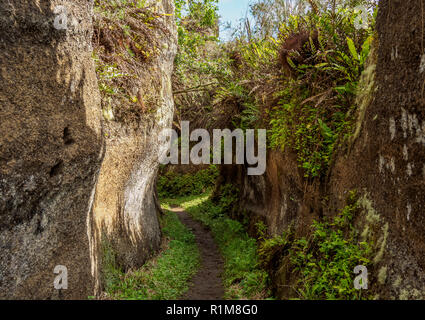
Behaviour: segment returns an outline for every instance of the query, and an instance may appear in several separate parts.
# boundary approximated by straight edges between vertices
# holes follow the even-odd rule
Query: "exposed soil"
[[[188,213],[181,208],[173,208],[172,211],[177,213],[182,223],[192,231],[196,238],[196,240],[201,256],[201,267],[192,279],[188,292],[182,297],[182,300],[218,300],[223,299],[224,291],[221,277],[224,267],[223,260],[216,244],[215,243],[210,231],[200,223],[193,220]]]

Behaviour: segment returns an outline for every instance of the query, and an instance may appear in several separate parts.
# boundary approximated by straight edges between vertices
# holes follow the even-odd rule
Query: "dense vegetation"
[[[211,165],[208,169],[199,170],[193,174],[189,173],[183,174],[172,171],[168,171],[160,175],[157,182],[158,194],[162,197],[178,197],[190,195],[198,195],[206,192],[210,190],[214,187],[217,178],[219,174],[218,169],[215,165]]]
[[[268,148],[294,153],[306,180],[322,180],[326,175],[336,149],[353,135],[358,104],[356,98],[361,95],[360,79],[367,63],[374,37],[374,18],[376,11],[374,1],[302,1],[260,0],[253,2],[250,8],[250,18],[245,19],[234,31],[232,39],[224,42],[219,40],[217,0],[175,0],[179,45],[173,78],[176,112],[174,127],[179,130],[179,120],[190,120],[192,126],[211,130],[215,128],[268,128]],[[174,205],[182,206],[193,218],[201,222],[210,229],[225,260],[223,279],[226,299],[271,297],[269,276],[283,259],[297,279],[293,284],[295,295],[291,298],[312,299],[362,299],[361,293],[353,288],[353,267],[360,263],[368,266],[371,253],[371,244],[361,241],[352,221],[357,211],[357,201],[354,193],[348,198],[346,208],[334,219],[314,221],[309,237],[296,237],[290,228],[282,236],[269,237],[265,225],[258,223],[258,239],[250,238],[244,227],[244,223],[229,219],[237,209],[239,190],[230,184],[220,186],[219,197],[213,201],[209,196],[219,175],[218,167],[212,166],[194,173],[177,173],[172,170],[163,170],[157,181],[158,192],[165,206]],[[129,2],[131,6],[121,6],[112,1],[96,7],[102,8],[97,24],[99,28],[95,36],[102,45],[95,51],[100,89],[111,105],[104,106],[105,118],[112,114],[123,120],[140,116],[140,108],[132,108],[140,103],[137,96],[129,94],[127,80],[136,76],[126,71],[136,70],[137,63],[127,64],[129,60],[149,61],[155,54],[155,43],[148,44],[149,29],[158,27],[158,18],[138,1]],[[178,298],[187,288],[187,282],[196,270],[199,256],[192,234],[183,227],[174,213],[167,213],[163,218],[164,234],[171,239],[168,249],[142,269],[124,274],[114,266],[112,256],[108,263],[107,290],[110,296],[118,298],[161,299]],[[121,43],[113,40],[124,36],[129,39],[118,59],[111,64],[104,61],[108,43]],[[113,19],[115,32],[102,30],[102,21]],[[369,12],[360,12],[356,9],[359,3],[369,8]],[[133,18],[138,20],[137,24],[129,23]],[[143,105],[142,113],[150,109]]]
[[[264,268],[273,272],[273,263],[276,263],[276,259],[281,262],[285,257],[289,257],[287,264],[297,276],[297,280],[294,284],[295,298],[306,299],[364,299],[369,297],[362,295],[362,291],[354,289],[353,282],[354,277],[352,271],[358,265],[369,266],[371,257],[372,247],[370,243],[361,240],[360,234],[352,224],[354,217],[358,210],[358,199],[354,190],[347,200],[347,205],[339,215],[332,219],[325,219],[321,221],[314,221],[311,227],[312,231],[310,237],[295,238],[290,229],[282,235],[268,238],[266,234],[266,228],[262,223],[258,224],[260,236],[259,253],[261,263]]]
[[[179,54],[176,60],[174,85],[177,110],[176,120],[191,120],[196,126],[207,128],[268,128],[268,148],[295,154],[306,181],[323,180],[326,176],[336,149],[350,140],[355,130],[355,122],[359,106],[358,96],[369,94],[360,82],[362,73],[366,66],[374,38],[375,1],[296,1],[264,0],[254,1],[250,7],[250,17],[242,21],[228,41],[220,42],[217,37],[217,14],[216,1],[190,1],[185,15],[179,10]],[[237,208],[238,189],[231,185],[220,186],[221,191],[216,203],[205,197],[177,201],[194,217],[210,227],[226,260],[226,271],[224,277],[228,297],[251,297],[261,293],[252,289],[257,284],[266,297],[268,278],[263,270],[274,272],[284,258],[296,279],[292,298],[311,299],[362,299],[361,293],[354,289],[352,268],[360,263],[368,266],[371,253],[371,244],[361,241],[352,221],[358,210],[354,192],[348,200],[346,208],[334,219],[322,219],[313,223],[309,237],[296,237],[290,229],[282,235],[270,238],[264,225],[258,224],[260,238],[256,241],[244,235],[243,224],[229,219]],[[188,191],[178,192],[161,188],[163,196],[186,195]],[[361,4],[368,12],[358,11]],[[235,292],[228,290],[235,286]]]
[[[222,44],[213,37],[206,37],[207,30],[213,30],[216,17],[213,12],[214,1],[203,1],[203,5],[208,7],[207,13],[208,19],[199,14],[203,7],[194,5],[187,17],[181,19],[181,24],[199,25],[203,31],[190,29],[181,36],[180,53],[176,61],[175,83],[178,94],[176,98],[178,116],[209,128],[238,127],[243,129],[260,127],[269,129],[269,147],[296,152],[300,167],[304,170],[306,178],[320,178],[326,173],[336,143],[348,138],[352,134],[354,117],[356,110],[355,99],[359,80],[369,53],[373,37],[374,20],[371,11],[367,15],[367,23],[359,29],[358,25],[364,15],[354,8],[360,3],[374,9],[372,1],[342,1],[331,6],[310,0],[311,7],[307,8],[301,1],[294,7],[288,6],[285,1],[267,1],[256,1],[251,7],[254,25],[247,20],[236,32],[233,39]],[[272,9],[282,13],[279,18]],[[182,85],[190,90],[182,90]]]

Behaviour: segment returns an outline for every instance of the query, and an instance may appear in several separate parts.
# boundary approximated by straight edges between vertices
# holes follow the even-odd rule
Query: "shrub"
[[[359,241],[359,235],[352,223],[354,216],[358,209],[358,203],[355,191],[351,192],[345,208],[333,219],[313,222],[311,237],[295,238],[291,232],[287,232],[280,236],[276,236],[270,239],[264,239],[259,246],[259,255],[263,265],[275,270],[277,266],[270,266],[271,261],[287,256],[297,279],[295,286],[298,296],[293,298],[312,299],[364,299],[369,297],[362,297],[361,290],[355,290],[353,283],[353,271],[355,266],[360,265],[369,266],[372,248],[371,244]]]
[[[359,79],[370,50],[372,29],[364,30],[357,30],[354,26],[354,21],[357,13],[346,9],[339,9],[335,13],[326,10],[319,13],[311,12],[306,17],[294,16],[286,24],[281,27],[281,40],[284,45],[287,38],[297,30],[306,28],[319,31],[317,43],[311,39],[306,45],[310,56],[300,57],[301,52],[294,52],[287,59],[293,71],[293,76],[282,82],[283,89],[275,93],[278,104],[269,111],[271,131],[270,140],[270,147],[283,149],[289,148],[297,152],[299,164],[304,170],[306,178],[322,177],[327,171],[336,143],[349,136],[352,130],[351,126],[356,107],[354,102]],[[294,60],[303,62],[296,64]]]
[[[145,77],[144,71],[149,63],[156,57],[158,52],[160,35],[167,32],[163,19],[163,15],[155,11],[154,7],[145,5],[146,0],[128,0],[124,1],[108,0],[95,0],[94,5],[94,32],[92,42],[94,48],[93,52],[99,88],[102,98],[102,106],[104,118],[109,121],[118,121],[125,124],[134,124],[139,122],[143,115],[155,110],[159,97],[152,97],[140,89],[140,79]]]

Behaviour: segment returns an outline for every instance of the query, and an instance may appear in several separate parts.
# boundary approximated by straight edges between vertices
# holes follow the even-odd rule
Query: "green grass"
[[[166,212],[161,221],[164,235],[170,240],[166,249],[155,259],[150,261],[138,270],[124,273],[115,266],[113,255],[110,250],[105,254],[107,264],[106,269],[106,291],[111,299],[132,300],[174,300],[180,298],[188,289],[188,283],[199,267],[200,259],[198,248],[196,244],[194,235],[182,224],[175,213],[170,212]]]
[[[193,174],[189,173],[185,174],[180,174],[173,171],[169,171],[164,174],[160,174],[158,178],[158,193],[160,197],[174,197],[174,198],[191,195],[198,195],[206,192],[214,187],[217,178],[219,174],[219,171],[216,165],[212,165],[208,168],[197,172]]]
[[[194,219],[199,221],[210,228],[217,244],[223,256],[225,264],[225,268],[223,276],[223,282],[225,289],[225,299],[263,299],[269,296],[267,285],[268,276],[266,272],[260,268],[257,253],[257,247],[256,240],[249,237],[241,223],[237,221],[230,219],[223,213],[223,209],[219,206],[213,204],[209,198],[209,194],[194,196],[189,196],[177,199],[166,199],[162,202],[167,205],[177,205],[183,207]]]

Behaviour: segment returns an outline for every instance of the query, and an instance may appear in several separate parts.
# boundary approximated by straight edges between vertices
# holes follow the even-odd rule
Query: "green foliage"
[[[106,289],[107,288],[112,288],[120,285],[120,276],[122,273],[118,264],[116,260],[116,255],[110,242],[106,240],[102,240],[102,274]]]
[[[257,252],[256,240],[249,237],[241,223],[229,218],[223,213],[225,209],[213,203],[207,195],[188,197],[176,200],[164,200],[173,204],[182,206],[194,218],[210,228],[224,258],[225,262],[225,270],[223,276],[223,280],[225,288],[225,298],[229,299],[258,298],[262,298],[269,295],[266,284],[268,280],[267,273],[259,267]],[[226,200],[221,203],[225,205],[231,201]],[[234,198],[234,196],[227,195],[226,198]]]
[[[213,96],[218,84],[223,82],[230,72],[230,61],[225,53],[224,46],[220,44],[218,37],[218,0],[176,0],[177,13],[178,39],[179,46],[175,61],[175,67],[173,77],[173,86],[177,117],[191,122],[194,126],[206,128],[212,127],[215,121],[213,103]]]
[[[93,53],[100,92],[102,97],[102,106],[105,119],[128,123],[139,121],[141,114],[147,111],[152,111],[156,101],[145,96],[141,97],[133,91],[140,86],[141,70],[146,69],[146,63],[150,62],[157,54],[159,45],[157,32],[161,32],[165,29],[159,19],[161,14],[155,12],[153,8],[146,6],[145,0],[95,0],[94,5],[95,20],[94,18]]]
[[[178,40],[179,48],[175,63],[176,67],[176,74],[180,81],[185,82],[189,80],[193,80],[194,74],[199,76],[203,74],[207,75],[217,68],[217,64],[210,60],[207,61],[207,57],[203,53],[203,49],[207,42],[216,42],[217,38],[214,31],[218,22],[218,0],[175,0],[176,6],[176,12],[178,32]],[[190,70],[192,72],[187,79],[185,73]]]
[[[212,99],[213,109],[213,118],[221,125],[237,127],[244,129],[259,127],[269,127],[269,147],[296,151],[299,163],[304,170],[306,178],[321,178],[325,176],[337,144],[341,143],[351,135],[356,106],[354,102],[359,79],[369,52],[372,40],[373,20],[369,29],[363,30],[356,29],[355,22],[360,13],[354,10],[354,6],[365,3],[371,8],[374,3],[367,1],[338,2],[339,7],[331,7],[316,1],[318,9],[309,11],[300,1],[292,8],[287,7],[282,1],[272,0],[262,0],[251,6],[256,24],[253,30],[249,29],[249,22],[245,24],[247,36],[239,33],[237,38],[223,45],[225,51],[220,53],[219,58],[226,54],[231,64],[223,64],[223,72],[215,78],[219,83]],[[311,32],[311,37],[300,52],[294,52],[287,58],[292,74],[282,74],[276,64],[284,44],[293,35],[307,30]],[[283,18],[279,30],[273,30],[263,24],[270,23],[275,26],[280,14]],[[313,39],[314,31],[318,32],[318,39]],[[211,93],[207,100],[203,104],[211,103]],[[278,12],[271,13],[271,8],[279,8]],[[259,26],[265,30],[258,30]]]
[[[342,9],[352,11],[357,5],[362,5],[370,9],[375,7],[378,1],[379,0],[335,0],[331,1],[327,0],[315,0],[311,1],[301,0],[257,0],[250,3],[250,12],[253,18],[253,25],[249,30],[245,25],[245,32],[256,38],[264,39],[276,35],[276,32],[282,24],[287,23],[292,16],[303,16],[308,9],[311,9],[311,5],[313,2],[319,11],[329,10],[333,11],[338,9]]]
[[[306,239],[305,238],[294,241],[293,245],[289,252],[292,263],[300,274],[299,287],[299,292],[302,298],[309,299],[362,299],[361,290],[355,290],[353,283],[353,271],[355,266],[360,265],[368,266],[370,263],[371,247],[369,243],[358,241],[358,234],[352,225],[353,214],[357,209],[357,202],[350,202],[343,210],[333,221],[314,222],[312,238]]]
[[[271,113],[271,127],[269,135],[270,147],[285,150],[285,147],[289,147],[296,151],[300,165],[305,171],[305,177],[319,177],[326,172],[327,167],[332,155],[335,143],[339,134],[348,128],[350,124],[347,120],[347,116],[344,112],[338,111],[333,114],[331,119],[327,120],[331,124],[327,124],[321,119],[326,119],[327,115],[325,110],[321,110],[309,105],[298,106],[294,99],[288,103],[282,103],[282,106],[275,108]],[[302,97],[300,94],[297,98]]]
[[[150,261],[139,270],[124,273],[115,263],[115,259],[110,247],[105,251],[104,260],[104,271],[106,283],[106,291],[110,297],[114,299],[131,300],[167,300],[180,298],[188,289],[188,282],[198,269],[200,261],[200,257],[194,236],[180,221],[175,213],[168,212],[162,217],[163,233],[170,241],[168,247],[157,259]]]
[[[370,50],[374,25],[373,17],[369,16],[370,28],[358,30],[354,23],[361,13],[354,9],[359,3],[373,9],[376,5],[374,1],[336,1],[334,6],[322,1],[315,1],[317,8],[313,11],[304,1],[295,1],[290,4],[282,0],[260,0],[250,5],[255,24],[251,29],[249,21],[245,21],[244,26],[232,41],[220,44],[211,35],[217,36],[210,28],[215,24],[203,23],[203,14],[196,10],[204,6],[209,9],[201,11],[210,16],[212,11],[216,10],[216,2],[206,0],[197,5],[193,5],[179,20],[179,52],[176,62],[174,85],[177,90],[183,87],[196,88],[176,97],[176,103],[179,116],[196,122],[199,127],[212,128],[219,126],[236,127],[244,129],[260,127],[269,129],[269,147],[292,150],[297,153],[300,167],[304,169],[306,178],[323,178],[326,174],[335,148],[350,136],[356,109],[355,98],[359,79]],[[285,43],[292,35],[309,30],[312,36],[300,52],[294,52],[287,58],[291,74],[283,74],[276,64]],[[183,6],[184,0],[179,0],[178,8]],[[318,34],[318,39],[313,39],[315,30]],[[210,22],[215,19],[205,19]]]
[[[215,25],[217,21],[218,17],[217,10],[218,0],[175,0],[176,12],[175,12],[177,20],[178,25],[183,25],[185,20],[189,19],[197,22],[200,27],[211,27]]]
[[[288,57],[288,62],[297,78],[283,81],[283,89],[275,94],[280,103],[269,112],[271,129],[269,139],[270,147],[284,150],[287,146],[297,153],[300,166],[304,169],[305,177],[310,178],[321,177],[326,174],[337,141],[344,141],[351,133],[355,106],[354,101],[358,82],[368,56],[372,39],[372,29],[358,31],[354,26],[354,20],[358,14],[348,9],[339,9],[335,13],[326,11],[319,14],[309,13],[306,17],[294,16],[281,29],[282,41],[297,30],[304,29],[303,24],[309,25],[310,30],[314,29],[319,31],[318,45],[310,38],[309,46],[312,56],[297,65],[292,59]]]
[[[260,264],[265,270],[274,270],[277,266],[273,265],[273,261],[276,257],[280,258],[284,253],[285,248],[286,250],[289,243],[289,238],[287,232],[282,235],[269,238],[267,236],[267,227],[261,222],[256,224],[259,237],[258,253]]]
[[[213,104],[217,110],[216,114],[230,113],[231,123],[226,117],[220,116],[221,122],[243,129],[252,129],[258,127],[263,120],[264,116],[262,106],[270,100],[270,95],[277,87],[277,83],[276,78],[272,71],[275,67],[275,61],[277,57],[277,43],[273,39],[245,42],[238,39],[236,42],[226,44],[227,50],[229,57],[232,61],[230,71],[225,77],[221,78],[219,87],[215,94]]]
[[[200,52],[207,41],[216,41],[215,32],[210,32],[215,29],[218,20],[217,5],[219,0],[175,0],[176,6],[176,12],[178,32],[178,40],[179,48],[176,61],[177,72],[182,72],[186,69],[191,67],[195,69],[199,68],[203,69],[203,64],[207,62],[200,58]]]
[[[282,235],[263,240],[259,247],[259,254],[263,265],[268,266],[275,257],[289,256],[293,271],[297,274],[297,281],[295,287],[300,299],[364,299],[369,297],[362,297],[360,290],[356,290],[353,285],[354,277],[353,271],[355,266],[360,265],[369,266],[372,250],[372,245],[366,242],[361,242],[358,232],[353,225],[353,219],[358,207],[356,192],[352,191],[348,199],[346,206],[339,215],[333,219],[313,222],[311,236],[307,238],[301,238],[295,239],[292,232],[287,232]]]
[[[211,165],[208,169],[201,170],[193,174],[179,174],[172,171],[169,171],[163,175],[160,175],[157,182],[158,194],[162,197],[168,198],[169,197],[175,197],[191,195],[198,195],[204,193],[214,187],[217,178],[219,174],[218,169],[215,165]]]
[[[220,188],[219,197],[217,203],[217,207],[220,208],[220,213],[221,215],[228,214],[232,214],[237,208],[239,199],[238,194],[239,196],[239,191],[234,185],[230,184],[226,184],[222,186],[220,186]]]

